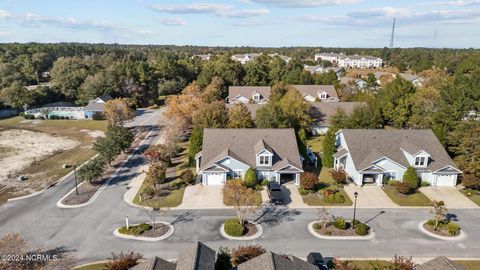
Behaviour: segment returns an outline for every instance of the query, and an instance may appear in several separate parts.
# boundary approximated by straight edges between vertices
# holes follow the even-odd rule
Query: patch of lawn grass
[[[322,152],[322,144],[325,136],[321,135],[323,136],[317,136],[313,137],[308,140],[307,141],[307,145],[313,152],[318,153]]]
[[[255,193],[255,205],[260,206],[262,203],[261,190],[257,190]],[[232,206],[234,205],[233,201],[229,200],[224,196],[223,197],[223,203],[228,206]]]
[[[462,190],[461,192],[468,198],[476,204],[480,206],[480,191],[472,190],[468,190],[468,189],[466,190]]]
[[[352,201],[342,187],[340,190],[339,188],[339,192],[345,199],[344,203],[336,204],[338,203],[326,203],[321,195],[317,193],[312,193],[305,196],[302,196],[304,203],[310,206],[350,206],[352,205]]]
[[[395,187],[386,187],[383,189],[389,198],[395,203],[401,206],[430,206],[433,204],[432,203],[422,192],[418,191],[412,194],[407,195],[399,194]]]
[[[382,260],[355,260],[353,261],[349,261],[349,265],[358,267],[359,268],[363,270],[378,269],[385,269],[388,267],[392,266],[392,263],[388,261]]]
[[[107,264],[105,263],[95,263],[97,264],[93,264],[76,268],[73,269],[75,270],[101,270],[105,269],[105,268]]]
[[[133,201],[133,203],[140,205],[143,205],[158,208],[176,207],[180,205],[183,199],[185,188],[181,188],[177,190],[172,190],[170,194],[167,196],[159,198],[151,199],[147,205],[143,202],[140,202],[140,195],[146,187],[148,185],[144,182],[141,187],[139,191],[135,197]]]
[[[331,184],[335,184],[337,183],[332,177],[330,173],[332,170],[333,172],[333,168],[330,168],[322,167],[319,176],[319,181],[322,183]]]
[[[107,121],[105,120],[98,120],[100,121],[94,120],[41,120],[40,124],[42,125],[56,127],[75,127],[81,129],[98,130],[103,131],[107,131]]]
[[[480,270],[480,260],[456,260],[455,262],[465,267],[466,269],[471,270]]]
[[[21,122],[19,121],[26,120],[23,117],[17,116],[16,117],[0,119],[0,126],[12,126],[17,125]]]

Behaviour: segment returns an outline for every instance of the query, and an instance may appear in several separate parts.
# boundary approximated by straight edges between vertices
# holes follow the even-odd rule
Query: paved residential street
[[[132,224],[149,221],[144,209],[133,207],[124,202],[122,198],[127,189],[127,185],[139,172],[144,160],[136,152],[122,171],[97,198],[93,203],[85,207],[73,209],[60,209],[54,204],[73,187],[73,177],[69,178],[36,197],[7,203],[0,207],[0,236],[10,232],[20,232],[32,245],[40,245],[46,248],[64,247],[75,251],[79,263],[105,259],[115,252],[132,250],[141,253],[146,257],[157,255],[163,258],[176,258],[180,249],[197,240],[201,240],[214,249],[223,246],[235,247],[245,242],[226,240],[220,234],[219,229],[223,221],[235,213],[231,210],[208,209],[202,210],[173,210],[158,219],[173,223],[175,230],[173,235],[166,240],[158,242],[145,242],[119,239],[113,236],[114,229],[125,224],[126,215]],[[454,210],[455,217],[468,237],[458,241],[444,241],[432,238],[420,232],[417,224],[433,216],[428,209],[361,209],[357,211],[357,218],[369,224],[377,235],[371,240],[341,241],[323,240],[315,238],[308,232],[307,224],[316,219],[317,209],[304,209],[300,210],[279,208],[259,209],[253,218],[263,226],[264,232],[260,238],[252,242],[260,244],[272,251],[304,257],[311,251],[320,251],[326,256],[382,258],[392,257],[396,254],[419,257],[433,257],[441,255],[466,258],[479,256],[480,244],[480,211],[474,209]],[[147,110],[131,124],[149,126],[155,131],[146,141],[146,145],[157,142],[161,133],[157,126],[162,110],[152,111]],[[351,218],[354,212],[350,209],[333,209],[330,213]]]

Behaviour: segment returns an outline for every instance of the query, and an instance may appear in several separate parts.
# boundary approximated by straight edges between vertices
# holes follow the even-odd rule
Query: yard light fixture
[[[354,192],[354,208],[353,217],[352,224],[352,228],[355,229],[355,225],[356,213],[356,205],[358,194],[358,192]]]
[[[71,167],[72,166],[74,170],[74,177],[75,187],[76,195],[79,195],[78,189],[77,176],[76,170],[77,166],[75,165],[73,165],[65,164],[64,167],[65,168]]]

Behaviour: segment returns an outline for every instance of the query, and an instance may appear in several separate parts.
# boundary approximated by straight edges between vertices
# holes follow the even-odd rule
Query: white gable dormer
[[[263,149],[263,150],[256,154],[256,164],[257,168],[259,165],[260,167],[265,166],[272,166],[273,162],[273,153],[272,153],[266,149]]]
[[[413,156],[413,166],[419,168],[425,168],[427,167],[429,162],[430,156],[426,151],[422,150],[420,151],[414,155]]]
[[[260,101],[261,97],[261,95],[257,92],[256,91],[252,93],[252,99],[255,101]]]

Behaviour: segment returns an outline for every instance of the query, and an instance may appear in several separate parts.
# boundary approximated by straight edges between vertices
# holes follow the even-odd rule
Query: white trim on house
[[[450,165],[448,165],[446,166],[441,168],[437,170],[432,172],[434,174],[446,168],[449,168],[454,170],[460,173],[464,173],[462,171],[457,169]]]
[[[384,159],[386,159],[395,164],[401,167],[406,169],[407,167],[404,166],[394,161],[386,156],[384,156],[378,159],[373,161],[372,163],[376,163]]]

